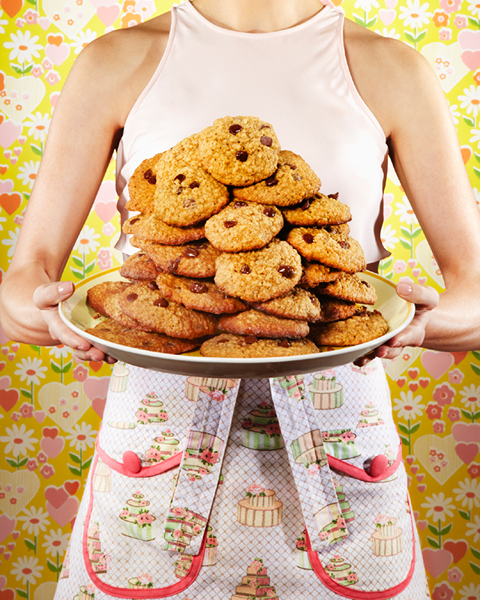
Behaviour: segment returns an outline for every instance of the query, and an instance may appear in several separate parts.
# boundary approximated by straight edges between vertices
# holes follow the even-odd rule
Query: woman
[[[341,11],[313,0],[194,0],[135,28],[111,33],[90,44],[79,56],[58,101],[45,152],[12,264],[1,287],[2,325],[10,340],[47,345],[62,343],[74,348],[80,359],[114,361],[64,326],[57,315],[57,303],[73,294],[72,282],[57,283],[97,192],[114,148],[118,148],[117,186],[123,218],[128,178],[142,161],[228,114],[256,115],[272,123],[283,146],[302,155],[322,179],[325,192],[336,193],[353,208],[352,236],[362,242],[371,271],[385,255],[379,238],[382,196],[388,153],[445,277],[446,289],[440,298],[430,287],[397,285],[398,294],[418,305],[413,323],[374,355],[393,359],[408,345],[460,352],[478,347],[480,268],[480,222],[443,94],[424,58],[400,43],[380,37],[344,19]],[[316,385],[311,376],[297,383],[301,400],[289,418],[289,395],[281,381],[228,382],[220,404],[204,391],[190,389],[184,378],[151,373],[129,366],[114,371],[98,451],[71,542],[69,575],[60,582],[57,598],[117,597],[244,598],[251,596],[288,599],[325,598],[428,598],[420,553],[406,500],[406,483],[384,378],[378,359],[362,372],[348,365],[322,377],[340,392],[337,410],[314,410],[302,397],[307,385]],[[169,511],[178,455],[163,455],[164,461],[147,461],[153,440],[162,449],[167,435],[192,449],[199,440],[188,433],[199,429],[213,440],[202,474],[184,459]],[[346,460],[330,459],[331,472],[322,457],[313,462],[299,458],[306,423],[325,434],[348,435]],[[248,429],[264,415],[272,426],[278,416],[288,454],[273,427],[257,446],[249,441]],[[165,408],[169,432],[160,420],[143,427],[135,412],[143,401]],[[261,507],[272,509],[270,528],[256,516]],[[382,454],[389,463],[378,469],[370,461]],[[138,421],[133,430],[119,431],[119,422]],[[123,238],[118,246],[126,255],[134,251]],[[222,462],[223,484],[217,487]],[[305,521],[309,535],[301,535]]]

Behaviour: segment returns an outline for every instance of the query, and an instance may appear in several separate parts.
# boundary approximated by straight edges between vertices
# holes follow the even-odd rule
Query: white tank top
[[[117,154],[117,190],[122,223],[131,215],[125,208],[128,197],[127,181],[142,161],[170,148],[182,139],[212,124],[215,119],[228,115],[254,115],[272,124],[283,149],[292,151],[302,156],[322,180],[321,191],[326,194],[339,192],[339,200],[349,205],[352,213],[351,234],[363,247],[369,264],[389,255],[382,245],[380,238],[383,210],[384,166],[388,151],[383,130],[356,90],[347,64],[343,41],[344,10],[328,5],[308,21],[289,29],[268,33],[242,33],[216,26],[202,16],[190,2],[186,1],[172,8],[172,21],[167,48],[151,80],[138,99],[127,118]],[[129,244],[126,234],[122,234],[116,247],[127,255],[138,251]]]

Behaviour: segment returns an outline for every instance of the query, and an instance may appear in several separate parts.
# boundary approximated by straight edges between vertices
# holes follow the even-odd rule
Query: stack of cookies
[[[359,273],[367,268],[361,245],[349,235],[350,210],[335,194],[325,195],[320,192],[321,181],[305,161],[292,151],[282,150],[272,125],[253,116],[218,118],[212,126],[183,140],[171,149],[142,162],[130,179],[128,209],[140,213],[124,222],[123,231],[132,235],[131,244],[141,250],[123,264],[119,273],[130,282],[105,282],[88,290],[88,303],[101,315],[108,317],[88,332],[121,344],[168,353],[181,353],[200,346],[200,354],[212,357],[269,357],[317,353],[320,346],[345,346],[359,344],[381,336],[388,331],[388,324],[378,311],[368,311],[365,306],[376,303],[375,290]]]

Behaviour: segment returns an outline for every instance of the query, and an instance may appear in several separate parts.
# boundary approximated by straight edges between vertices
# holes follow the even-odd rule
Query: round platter
[[[350,363],[381,345],[404,329],[412,321],[416,306],[401,299],[396,293],[394,283],[375,273],[363,272],[362,276],[375,288],[378,299],[373,307],[381,312],[389,325],[389,330],[385,335],[372,341],[355,346],[331,349],[323,349],[320,353],[297,356],[251,359],[202,357],[197,351],[176,355],[160,353],[133,348],[110,342],[85,333],[86,329],[94,327],[99,321],[93,318],[94,312],[86,303],[87,289],[105,281],[124,281],[119,272],[119,266],[96,274],[76,284],[76,290],[70,298],[59,305],[59,314],[67,326],[101,350],[120,361],[133,365],[162,372],[191,376],[234,378],[266,378],[315,372]]]

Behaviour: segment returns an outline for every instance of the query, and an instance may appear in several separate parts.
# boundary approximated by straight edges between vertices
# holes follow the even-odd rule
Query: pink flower
[[[344,432],[340,437],[342,441],[346,443],[352,441],[353,441],[356,439],[356,435],[354,433],[350,432]]]
[[[37,469],[39,465],[36,459],[34,458],[30,459],[29,459],[26,466],[29,471],[33,471]]]
[[[440,6],[446,13],[450,14],[459,10],[461,5],[462,0],[440,0]]]
[[[178,539],[182,537],[182,533],[181,529],[175,529],[173,532],[174,537]]]
[[[56,71],[52,70],[50,70],[46,76],[45,78],[48,83],[53,86],[53,85],[57,84],[60,80],[60,76],[59,75]]]
[[[198,524],[193,527],[193,532],[197,534],[203,529]]]
[[[460,420],[461,420],[461,416],[459,408],[449,407],[448,409],[447,416],[451,422],[456,422]]]
[[[44,464],[48,459],[48,457],[42,452],[41,452],[37,455],[37,459],[39,463]]]
[[[442,41],[448,41],[451,39],[452,35],[452,31],[451,29],[446,27],[442,27],[439,31],[439,39]]]
[[[473,464],[470,464],[467,470],[468,473],[471,478],[474,479],[478,477],[480,477],[480,465],[475,463],[471,463]]]
[[[337,526],[341,528],[345,528],[346,527],[346,523],[344,519],[342,518],[338,518],[337,522]]]
[[[457,28],[458,29],[462,29],[467,27],[468,25],[467,15],[463,15],[459,14],[461,15],[456,15],[454,19],[454,23]]]
[[[25,26],[26,22],[25,20],[21,18],[17,18],[15,22],[15,25],[19,28],[21,29],[22,28]]]
[[[448,377],[451,384],[458,384],[462,382],[464,377],[464,375],[462,371],[460,371],[457,367],[453,370],[448,372]]]
[[[175,516],[179,516],[180,517],[184,516],[186,512],[184,508],[180,507],[175,507],[171,509],[171,511]]]
[[[148,414],[140,410],[136,412],[136,417],[137,421],[144,423],[148,422],[149,418],[148,419]]]
[[[21,416],[20,413],[14,412],[13,414],[12,412],[11,419],[16,422],[20,419]]]
[[[128,510],[122,510],[119,516],[121,517],[119,518],[127,518],[129,515],[130,514]]]
[[[24,418],[28,418],[33,416],[33,409],[34,409],[33,405],[27,403],[23,403],[19,410],[21,414]]]
[[[158,418],[163,421],[169,420],[168,419],[168,414],[165,412],[162,412],[158,413]]]
[[[445,581],[444,583],[435,586],[432,595],[432,600],[452,600],[455,593],[455,590],[448,585]]]
[[[393,267],[394,272],[398,274],[400,273],[404,273],[406,271],[407,267],[407,263],[403,260],[396,260]]]
[[[154,518],[153,516],[148,513],[141,513],[138,517],[138,523],[142,525],[144,524],[148,524],[147,525],[153,522]]]
[[[439,406],[444,406],[448,404],[451,404],[455,395],[455,391],[449,384],[445,383],[446,384],[440,385],[435,387],[433,394],[433,400],[438,403]]]
[[[320,465],[319,465],[315,463],[315,464],[310,465],[307,470],[307,474],[310,476],[315,476],[320,470]]]
[[[86,380],[88,376],[88,370],[84,367],[82,365],[78,365],[73,371],[73,375],[74,379],[80,382],[82,382]]]
[[[461,571],[456,567],[455,567],[447,571],[447,573],[449,582],[454,583],[460,582],[462,580],[463,576],[463,572]]]
[[[350,573],[349,575],[348,573],[347,580],[349,581],[356,582],[358,579],[357,575],[354,573]]]
[[[281,433],[279,424],[278,423],[275,423],[268,425],[265,429],[267,435],[277,435]]]
[[[36,25],[39,14],[38,12],[31,9],[29,9],[24,13],[23,17],[28,24],[29,25]]]
[[[211,398],[217,402],[221,402],[224,401],[225,397],[225,396],[222,392],[218,390],[214,390],[213,392],[209,392],[209,394],[208,394]]]
[[[444,433],[445,429],[445,425],[444,421],[435,421],[433,424],[433,429],[434,433]]]
[[[61,398],[59,402],[60,406],[66,406],[67,404],[67,400],[65,398]]]
[[[324,531],[322,531],[319,535],[319,536],[321,540],[325,540],[328,536],[328,532]]]
[[[265,491],[265,490],[266,489],[258,484],[252,484],[247,488],[247,492],[254,495],[257,495]]]
[[[207,470],[203,468],[199,468],[199,475],[201,476],[203,476],[207,475]]]
[[[49,464],[44,464],[40,470],[41,475],[46,479],[48,479],[52,476],[53,476],[55,472],[52,466],[48,465]]]
[[[113,264],[112,257],[110,249],[105,248],[101,248],[97,255],[97,264],[101,270],[105,270],[111,268]]]
[[[51,69],[52,69],[53,66],[51,62],[46,58],[42,61],[42,64],[43,68],[47,71]]]
[[[209,464],[212,459],[213,454],[210,450],[206,449],[200,454],[200,458],[207,462]]]
[[[439,406],[437,404],[429,403],[427,406],[426,411],[427,415],[430,420],[434,420],[442,417],[442,415],[443,409]]]

